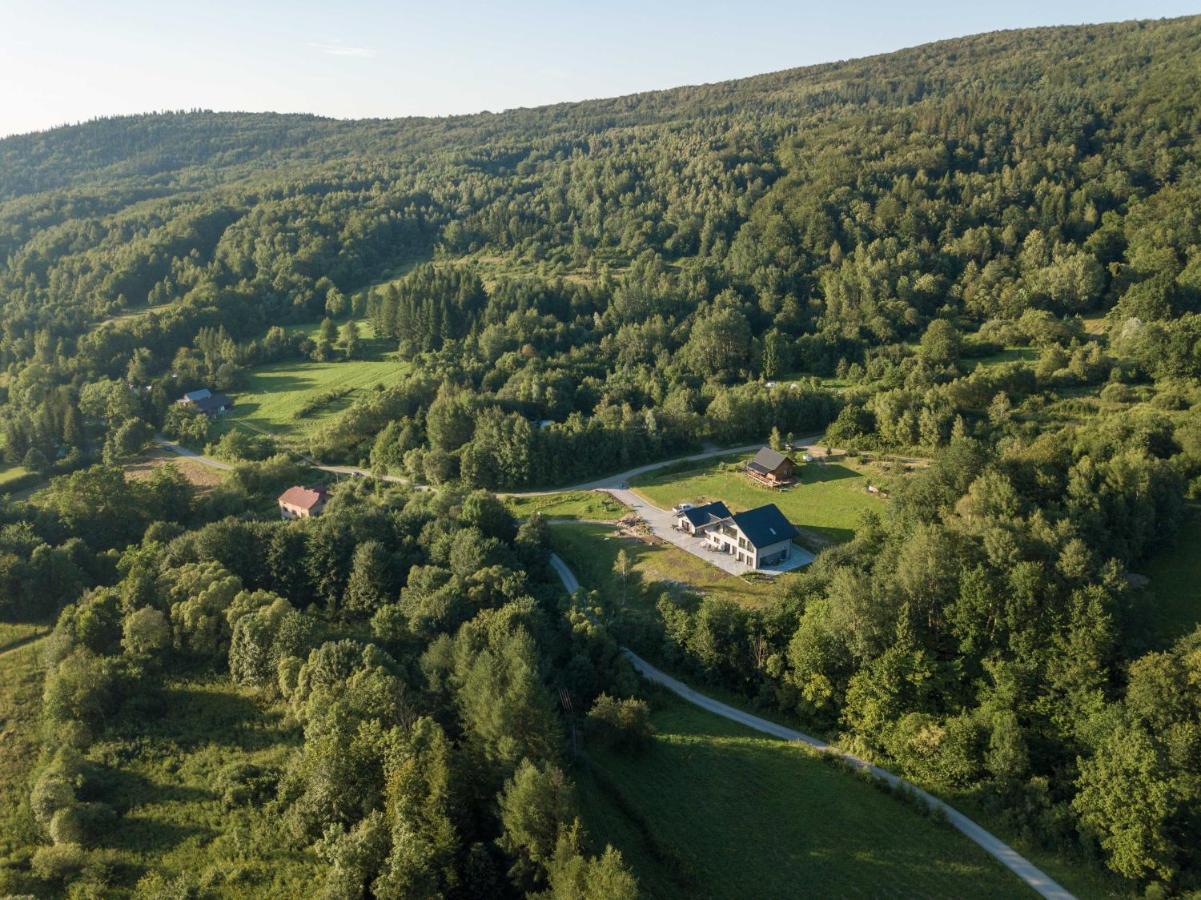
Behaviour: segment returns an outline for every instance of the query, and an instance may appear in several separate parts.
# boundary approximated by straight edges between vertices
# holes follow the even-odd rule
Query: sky
[[[176,109],[308,112],[343,118],[447,115],[601,97],[735,78],[797,66],[887,52],[933,40],[1007,28],[1177,16],[1201,12],[1201,0],[1189,4],[1165,0],[1008,0],[1000,5],[967,0],[841,0],[741,0],[722,4],[705,0],[430,0],[324,0],[189,0],[0,0],[0,137],[110,115]]]

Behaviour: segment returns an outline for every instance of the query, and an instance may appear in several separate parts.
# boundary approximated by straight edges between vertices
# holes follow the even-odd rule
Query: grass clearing
[[[889,487],[896,478],[877,473],[878,469],[843,459],[836,462],[798,463],[798,482],[788,488],[771,489],[751,480],[743,471],[748,456],[733,455],[706,461],[698,466],[692,463],[681,469],[658,470],[632,479],[631,486],[643,497],[658,506],[666,508],[685,501],[696,503],[721,500],[735,513],[773,502],[802,532],[801,541],[818,549],[824,544],[849,540],[853,535],[862,514],[868,511],[882,512],[887,501],[867,491],[868,482]]]
[[[279,834],[280,821],[269,804],[254,802],[227,808],[216,784],[218,774],[230,763],[250,763],[282,770],[301,740],[301,730],[278,709],[261,703],[252,692],[239,689],[224,678],[210,677],[170,683],[158,714],[120,720],[87,754],[104,769],[98,799],[113,805],[120,815],[102,847],[115,858],[123,875],[120,887],[130,890],[141,875],[154,869],[169,878],[183,874],[204,879],[215,876],[225,896],[301,897],[318,877],[318,861],[312,854],[289,847]]]
[[[386,387],[396,384],[408,374],[409,367],[394,351],[384,349],[391,343],[372,339],[369,323],[359,322],[367,353],[365,359],[326,361],[297,360],[257,367],[250,371],[246,386],[233,394],[235,402],[233,410],[221,419],[218,427],[223,431],[240,425],[271,433],[287,442],[302,439],[333,418],[366,392],[380,385]],[[335,398],[302,417],[297,414],[318,397],[336,394]],[[291,327],[308,331],[312,326],[304,325]]]
[[[1186,519],[1179,529],[1174,545],[1159,552],[1139,570],[1151,580],[1135,601],[1137,608],[1137,620],[1151,649],[1162,649],[1193,630],[1201,621],[1201,556],[1197,549],[1201,541],[1201,507],[1193,505],[1188,508]]]
[[[194,459],[176,454],[159,447],[151,447],[138,458],[127,463],[124,468],[127,479],[145,479],[150,477],[157,468],[166,465],[174,465],[187,481],[202,492],[209,490],[222,482],[228,472],[205,465]]]
[[[551,528],[552,547],[567,563],[587,590],[597,589],[610,598],[620,596],[620,585],[613,570],[619,551],[625,550],[635,571],[652,596],[665,589],[674,591],[687,590],[693,593],[729,600],[748,606],[761,606],[774,596],[791,575],[742,577],[729,574],[678,548],[667,544],[650,544],[639,539],[620,535],[609,525],[581,524],[557,524]]]
[[[801,745],[765,737],[666,695],[657,695],[653,721],[658,732],[650,750],[637,757],[590,749],[590,764],[578,776],[582,812],[594,843],[615,845],[638,874],[644,895],[655,898],[690,897],[734,898],[835,894],[845,896],[999,897],[1024,895],[1020,882],[964,837],[876,787],[820,759]]]
[[[0,622],[0,654],[27,643],[48,632],[52,626],[47,624],[27,623],[18,623]]]
[[[14,637],[22,640],[32,633],[45,630],[44,626],[19,626],[5,623],[0,631],[0,658],[0,893],[4,893],[5,868],[9,865],[19,867],[27,857],[27,850],[39,836],[28,805],[30,775],[38,759],[41,700],[44,674],[41,647],[38,643],[27,643],[13,648]]]
[[[612,521],[621,518],[626,511],[624,506],[607,493],[595,491],[576,491],[571,492],[529,496],[507,496],[502,499],[517,518],[528,518],[537,513],[547,518]]]
[[[8,495],[17,498],[24,498],[42,483],[42,479],[37,473],[19,465],[0,466],[0,494]]]
[[[1034,347],[1009,346],[995,353],[986,356],[975,358],[967,358],[962,361],[969,372],[981,367],[990,367],[1013,362],[1036,362],[1039,357],[1039,350]]]

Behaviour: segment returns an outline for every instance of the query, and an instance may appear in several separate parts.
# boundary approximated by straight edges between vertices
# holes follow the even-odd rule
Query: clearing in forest
[[[817,756],[802,745],[762,736],[668,695],[656,694],[652,720],[657,733],[649,750],[636,756],[589,748],[577,778],[584,821],[595,844],[612,843],[635,870],[645,897],[662,898],[702,896],[714,898],[813,896],[913,896],[957,898],[1023,896],[1021,883],[962,835],[923,814],[917,808]]]
[[[743,472],[749,456],[734,455],[658,470],[632,479],[631,487],[648,501],[662,508],[670,508],[682,502],[698,503],[721,499],[734,513],[773,502],[801,532],[800,542],[819,550],[822,544],[850,540],[862,514],[868,511],[882,513],[887,502],[881,496],[867,491],[869,483],[888,489],[897,478],[844,458],[835,461],[804,463],[801,458],[803,450],[794,455],[797,466],[797,483],[785,488],[773,489],[753,481]]]
[[[2,882],[4,861],[19,859],[23,851],[41,839],[28,806],[29,776],[38,759],[40,743],[41,705],[44,673],[41,642],[22,643],[40,631],[46,631],[45,626],[5,624],[0,627],[0,882]]]
[[[373,339],[369,322],[360,322],[360,333],[363,339],[364,358],[352,360],[336,358],[329,361],[293,360],[256,367],[250,371],[243,389],[230,392],[235,401],[234,409],[219,421],[223,430],[242,425],[254,430],[264,431],[286,440],[306,437],[377,386],[389,387],[401,381],[409,371],[409,364],[399,359],[390,342]],[[316,326],[296,325],[288,330],[312,332]]]

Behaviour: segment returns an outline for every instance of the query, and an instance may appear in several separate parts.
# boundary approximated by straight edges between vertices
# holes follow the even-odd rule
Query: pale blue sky
[[[879,53],[942,38],[1004,28],[1187,15],[1201,5],[1163,0],[1011,0],[989,5],[966,0],[898,3],[872,0],[715,3],[707,0],[524,0],[415,2],[371,0],[188,0],[0,0],[0,135],[30,131],[104,115],[187,108],[318,113],[342,118],[453,114],[599,97],[732,78],[796,66]]]

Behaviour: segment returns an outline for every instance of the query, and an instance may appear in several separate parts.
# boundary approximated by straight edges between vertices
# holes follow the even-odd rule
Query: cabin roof
[[[791,462],[789,457],[769,447],[762,447],[748,464],[748,468],[764,474],[776,471],[783,462],[787,461]]]

